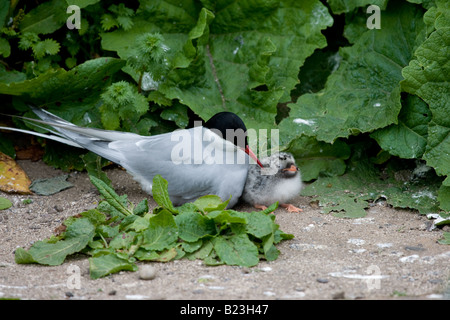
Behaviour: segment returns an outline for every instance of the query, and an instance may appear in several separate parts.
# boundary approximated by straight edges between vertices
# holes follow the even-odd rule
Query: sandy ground
[[[61,266],[19,265],[14,262],[14,252],[17,247],[28,248],[35,241],[48,238],[65,218],[96,206],[99,198],[97,190],[90,184],[86,173],[71,173],[69,181],[76,186],[51,196],[25,196],[0,193],[0,196],[9,198],[15,204],[9,209],[0,211],[0,298],[41,299],[139,299],[196,300],[219,299],[233,300],[254,299],[260,300],[277,299],[450,299],[450,246],[436,243],[442,236],[442,230],[426,231],[431,221],[413,211],[391,209],[379,203],[370,208],[366,217],[359,219],[345,219],[319,213],[320,209],[311,207],[309,198],[299,197],[292,203],[304,209],[302,214],[291,214],[279,208],[276,212],[276,221],[284,232],[294,234],[295,238],[277,245],[281,253],[276,261],[269,262],[263,261],[254,268],[227,266],[210,267],[203,265],[201,261],[180,260],[167,263],[142,263],[138,265],[152,265],[156,270],[156,277],[152,280],[140,280],[138,272],[122,272],[96,280],[90,280],[88,258],[80,254],[69,257]],[[125,172],[119,169],[107,170],[118,194],[127,193],[131,201],[136,203],[147,196]],[[32,180],[63,175],[61,171],[50,168],[41,162],[21,161],[19,163]],[[252,211],[251,207],[240,205],[237,210]],[[31,199],[33,203],[23,204],[23,199]],[[153,200],[149,198],[150,205],[155,206]]]

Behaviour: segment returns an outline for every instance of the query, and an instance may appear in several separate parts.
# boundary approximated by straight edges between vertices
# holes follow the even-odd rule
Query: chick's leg
[[[254,206],[256,209],[260,209],[263,210],[267,209],[267,207],[263,205],[258,204],[254,204]]]
[[[299,213],[303,211],[302,209],[298,208],[291,204],[281,204],[281,206],[287,210],[289,212],[295,213]]]

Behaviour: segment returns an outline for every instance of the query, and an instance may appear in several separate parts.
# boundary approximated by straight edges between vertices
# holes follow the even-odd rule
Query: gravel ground
[[[68,179],[75,186],[51,196],[0,194],[10,199],[14,204],[10,209],[0,211],[0,298],[43,299],[128,299],[206,300],[211,299],[225,300],[322,299],[450,299],[450,246],[438,244],[437,240],[442,238],[442,230],[426,231],[431,221],[413,211],[394,209],[377,203],[369,209],[366,217],[359,219],[347,219],[321,214],[319,209],[310,206],[310,198],[299,197],[292,203],[304,209],[302,214],[287,213],[283,208],[276,211],[276,221],[284,232],[294,234],[295,238],[277,245],[281,253],[276,261],[268,262],[264,261],[252,268],[225,266],[210,267],[203,265],[201,261],[180,260],[167,263],[139,263],[140,269],[151,274],[149,280],[140,279],[140,272],[122,272],[96,280],[90,280],[88,260],[86,256],[79,254],[69,257],[61,266],[19,265],[14,262],[14,252],[17,247],[28,248],[35,241],[48,238],[65,218],[96,206],[99,198],[97,190],[90,184],[86,173],[72,173]],[[126,193],[134,203],[147,197],[125,171],[118,169],[112,169],[107,171],[118,194]],[[65,173],[47,166],[41,162],[18,161],[32,180],[57,176]],[[236,210],[253,211],[249,206],[241,205]],[[32,199],[31,204],[22,203],[26,199]],[[150,205],[154,207],[155,203],[149,198]]]

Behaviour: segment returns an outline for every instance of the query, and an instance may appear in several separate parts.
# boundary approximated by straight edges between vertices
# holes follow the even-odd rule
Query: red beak
[[[248,144],[245,149],[245,151],[257,164],[261,167],[263,167],[262,163],[261,163],[253,152],[249,147]]]

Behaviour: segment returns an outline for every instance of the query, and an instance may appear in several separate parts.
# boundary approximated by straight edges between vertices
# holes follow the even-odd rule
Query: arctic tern
[[[237,202],[243,191],[251,158],[261,166],[259,161],[248,145],[246,133],[247,129],[243,121],[236,114],[229,112],[222,112],[215,115],[201,126],[179,130],[173,132],[150,136],[144,136],[132,133],[90,128],[77,126],[41,108],[30,106],[31,110],[42,120],[27,118],[23,119],[36,125],[46,125],[51,127],[50,134],[44,134],[32,131],[7,127],[0,127],[2,129],[22,132],[42,137],[80,148],[86,149],[121,166],[139,182],[143,190],[152,195],[152,185],[153,177],[158,174],[168,181],[168,190],[171,201],[176,205],[192,201],[204,195],[217,195],[224,201],[229,199],[228,208],[232,208]]]

